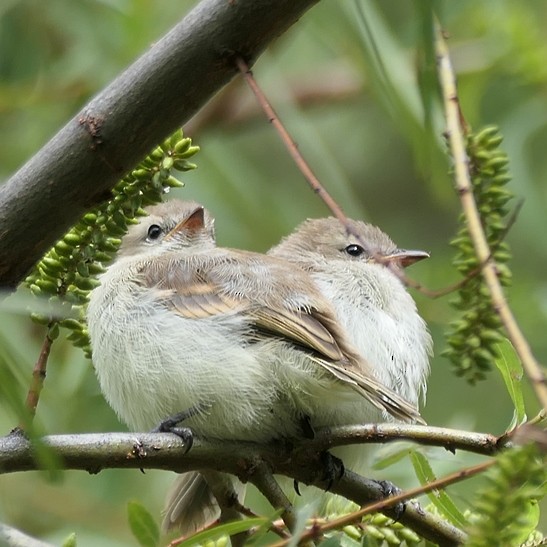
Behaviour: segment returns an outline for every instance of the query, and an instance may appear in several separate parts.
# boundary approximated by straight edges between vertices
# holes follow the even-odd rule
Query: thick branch
[[[113,433],[109,434],[65,435],[44,437],[43,443],[54,451],[60,458],[65,468],[85,470],[91,473],[96,473],[105,468],[147,468],[162,469],[184,472],[199,469],[209,469],[234,474],[244,481],[253,480],[253,473],[256,468],[256,462],[265,461],[273,472],[291,477],[304,484],[314,484],[323,474],[324,470],[318,466],[317,452],[301,450],[296,452],[283,444],[259,445],[252,443],[195,439],[192,449],[185,455],[185,447],[179,438],[171,434],[150,433],[146,434]],[[442,545],[459,545],[463,539],[463,534],[451,525],[427,513],[419,507],[410,505],[399,520],[428,539]],[[37,469],[31,443],[21,434],[12,434],[0,439],[0,473],[32,470]],[[344,496],[362,505],[382,498],[384,494],[379,484],[347,471],[341,479],[332,486],[331,491]]]
[[[83,212],[104,199],[111,187],[158,143],[189,119],[207,100],[236,74],[234,55],[238,54],[252,62],[272,40],[293,24],[316,0],[203,0],[198,6],[84,108],[0,189],[0,288],[14,288],[22,279],[32,266],[79,217]]]

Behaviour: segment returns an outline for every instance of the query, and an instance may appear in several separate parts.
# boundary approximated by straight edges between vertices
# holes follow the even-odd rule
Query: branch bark
[[[258,463],[265,462],[272,471],[292,478],[303,484],[315,484],[323,477],[324,469],[318,463],[317,450],[321,443],[313,449],[313,441],[305,441],[297,451],[280,442],[262,445],[246,442],[234,442],[195,438],[192,448],[188,453],[181,439],[171,434],[155,433],[110,433],[105,434],[61,435],[44,437],[41,442],[58,456],[64,468],[84,470],[92,474],[107,468],[161,469],[179,472],[207,469],[234,474],[244,481],[254,481]],[[426,512],[416,504],[408,504],[402,517],[389,510],[385,513],[397,517],[404,524],[412,528],[427,539],[441,545],[458,545],[464,542],[465,534],[445,521]],[[18,432],[0,438],[0,473],[36,470],[38,466],[31,442]],[[382,487],[376,482],[347,471],[343,477],[332,485],[331,491],[362,505],[384,498]],[[363,434],[359,436],[353,430],[353,442],[384,442],[390,435],[393,440],[400,437],[400,432],[389,431],[390,425],[362,426]],[[348,427],[317,432],[318,438],[323,439],[332,432],[337,439],[331,445],[344,444],[348,439]],[[481,442],[477,442],[477,434],[472,433],[473,439],[468,443],[474,452]],[[465,444],[462,432],[455,432],[460,440],[456,443],[462,448]],[[483,453],[492,453],[492,448],[487,448]],[[413,427],[419,430],[419,426],[407,426],[409,430]],[[406,431],[406,438],[410,438],[410,431]],[[482,446],[490,446],[490,442],[484,442]],[[491,436],[484,436],[484,441]]]
[[[216,92],[238,73],[234,60],[236,54],[252,63],[271,41],[287,29],[318,0],[203,0],[175,27],[88,104],[32,158],[0,188],[0,288],[13,289],[24,277],[33,265],[84,212],[104,199],[113,185],[132,168],[158,143],[186,121]]]

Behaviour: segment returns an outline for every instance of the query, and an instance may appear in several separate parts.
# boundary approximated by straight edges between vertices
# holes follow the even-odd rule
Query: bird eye
[[[364,249],[359,245],[355,244],[352,244],[347,246],[344,250],[348,255],[355,257],[362,255],[364,253]]]
[[[162,234],[162,230],[160,226],[153,224],[148,229],[148,239],[153,240],[157,240],[160,236]]]

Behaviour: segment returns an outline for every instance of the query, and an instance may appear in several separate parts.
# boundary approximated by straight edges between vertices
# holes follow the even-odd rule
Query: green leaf
[[[373,469],[378,470],[382,470],[387,468],[397,463],[410,455],[411,449],[407,448],[398,449],[390,453],[386,456],[374,462]]]
[[[496,463],[485,475],[485,485],[477,494],[472,503],[473,517],[467,526],[468,538],[466,545],[470,547],[491,547],[492,538],[496,538],[496,545],[518,546],[527,538],[537,522],[538,516],[537,501],[544,497],[547,475],[545,455],[541,453],[534,443],[508,449],[496,456]]]
[[[243,520],[239,520],[204,530],[195,534],[178,544],[178,547],[194,547],[199,544],[216,540],[220,537],[225,535],[230,536],[238,533],[247,531],[254,527],[259,527],[271,523],[270,519],[263,517],[256,517]]]
[[[520,535],[515,536],[515,544],[519,545],[527,540],[530,535],[538,526],[540,517],[540,508],[537,500],[530,500],[527,504],[527,508],[521,513],[520,528],[521,526]]]
[[[334,535],[319,543],[320,547],[341,547],[342,545],[342,540],[343,534],[338,533]],[[358,545],[354,540],[353,542],[354,546],[356,544]]]
[[[513,402],[515,410],[515,425],[522,424],[526,419],[525,407],[522,389],[523,368],[516,352],[509,340],[507,339],[495,346],[500,356],[494,360],[496,365],[503,377],[506,387]]]
[[[77,546],[76,535],[75,533],[71,533],[63,542],[60,547],[75,547]]]
[[[160,535],[159,528],[153,517],[143,505],[135,501],[130,501],[127,506],[128,512],[128,519],[131,530],[138,542],[143,547],[156,547],[159,543],[159,539]]]
[[[466,527],[467,521],[450,497],[444,490],[438,490],[433,492],[428,493],[428,496],[437,509],[449,520],[456,526],[461,527]],[[413,450],[410,454],[411,459],[416,475],[422,485],[428,484],[437,479],[427,459],[420,453]]]

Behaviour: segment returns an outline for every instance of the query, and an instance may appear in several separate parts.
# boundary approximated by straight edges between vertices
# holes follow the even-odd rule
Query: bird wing
[[[313,315],[313,311],[301,310],[297,312],[285,309],[275,309],[263,307],[250,307],[249,314],[256,327],[270,334],[283,337],[297,343],[303,348],[317,353],[323,358],[338,361],[346,359],[333,334],[317,317]]]
[[[346,341],[327,302],[324,309],[319,310],[313,305],[289,308],[276,306],[262,298],[262,292],[252,286],[246,285],[247,292],[253,297],[244,296],[237,290],[239,278],[234,281],[231,268],[233,264],[226,262],[201,267],[200,263],[180,259],[164,268],[158,262],[148,266],[143,273],[145,282],[148,286],[157,288],[165,305],[183,318],[202,319],[220,315],[243,314],[254,331],[254,336],[259,335],[275,336],[294,343],[309,353],[309,357],[331,375],[350,386],[381,410],[385,410],[397,418],[424,423],[416,408],[366,372],[369,367]],[[222,275],[214,275],[217,267],[223,268]],[[291,274],[294,281],[294,271],[290,270],[287,275]]]
[[[344,353],[338,343],[336,333],[332,332],[325,315],[309,305],[286,307],[274,304],[273,299],[266,301],[261,288],[252,283],[255,278],[248,274],[244,277],[240,275],[240,264],[228,255],[211,255],[220,258],[208,265],[205,259],[200,260],[179,258],[166,264],[161,258],[142,266],[142,281],[145,285],[158,291],[158,296],[168,308],[185,318],[200,319],[221,315],[242,314],[256,333],[286,339],[328,360],[340,361],[345,359]],[[290,268],[282,275],[272,275],[267,287],[279,285],[282,291],[288,284],[288,275],[294,272]],[[264,257],[266,267],[271,262],[279,268],[279,261]],[[247,290],[241,290],[241,284]],[[284,302],[278,298],[276,302]]]
[[[242,309],[241,303],[234,299],[220,293],[211,285],[204,283],[184,287],[184,290],[174,290],[170,292],[166,302],[168,307],[181,316],[186,318],[199,319],[215,316],[234,313]]]
[[[370,375],[363,375],[353,369],[350,369],[339,364],[312,357],[321,366],[342,381],[348,384],[355,390],[372,403],[378,409],[386,411],[397,419],[407,422],[419,423],[425,425],[425,421],[421,416],[417,408],[386,386],[381,383]]]

